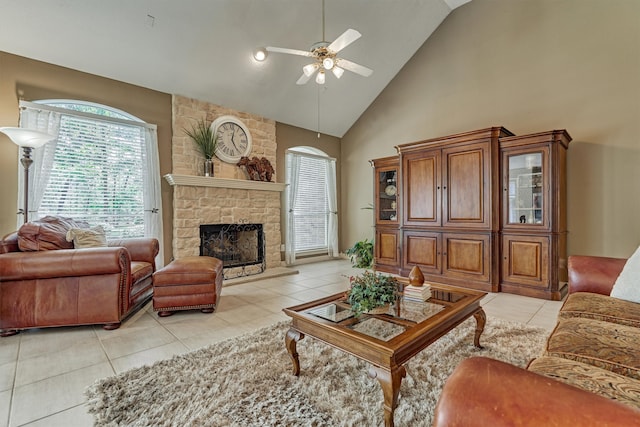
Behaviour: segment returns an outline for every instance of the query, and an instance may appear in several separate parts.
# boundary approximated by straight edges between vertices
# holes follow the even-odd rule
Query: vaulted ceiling
[[[339,80],[329,73],[323,86],[316,84],[313,79],[303,86],[295,84],[309,58],[271,53],[264,62],[254,61],[252,54],[256,48],[270,45],[308,51],[314,43],[322,40],[322,0],[61,0],[1,1],[0,50],[168,93],[183,95],[266,117],[284,123],[340,137],[346,132],[453,9],[471,0],[325,0],[325,41],[332,41],[350,27],[359,31],[363,36],[340,52],[340,56],[375,70],[369,78],[346,72]]]

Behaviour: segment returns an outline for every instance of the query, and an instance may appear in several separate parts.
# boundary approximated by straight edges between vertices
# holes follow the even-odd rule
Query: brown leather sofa
[[[527,370],[488,358],[470,358],[461,363],[447,381],[437,404],[433,425],[437,427],[450,426],[600,426],[640,426],[640,352],[637,344],[640,340],[640,304],[613,298],[609,294],[626,261],[625,259],[587,256],[571,256],[569,260],[569,295],[560,311],[556,327],[549,338],[544,353],[529,363]]]
[[[546,426],[569,427],[640,426],[640,412],[622,404],[595,394],[503,362],[483,357],[472,357],[461,362],[447,381],[437,404],[433,423],[433,427],[542,427]]]
[[[107,247],[93,247],[95,248],[20,251],[17,231],[0,241],[0,336],[12,335],[23,329],[61,326],[102,324],[104,329],[111,330],[119,327],[122,320],[146,303],[152,296],[152,276],[155,269],[155,258],[159,250],[158,240],[151,238],[140,238],[109,241]]]

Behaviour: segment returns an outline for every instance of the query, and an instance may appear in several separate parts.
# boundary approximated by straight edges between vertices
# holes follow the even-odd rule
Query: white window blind
[[[327,234],[329,210],[326,179],[327,173],[327,159],[312,157],[301,155],[298,188],[295,205],[293,212],[295,231],[295,244],[296,252],[315,251],[326,251],[328,246],[327,241]]]
[[[38,216],[58,215],[86,221],[93,225],[104,225],[109,239],[133,237],[143,237],[145,233],[144,224],[143,173],[144,169],[143,165],[146,160],[144,127],[127,124],[122,120],[111,121],[106,117],[92,117],[88,114],[75,114],[71,111],[61,113],[60,128],[50,179],[45,189]]]

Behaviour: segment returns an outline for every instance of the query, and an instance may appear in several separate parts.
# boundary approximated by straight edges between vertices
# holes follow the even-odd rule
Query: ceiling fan
[[[336,56],[340,51],[361,37],[361,35],[356,29],[348,29],[334,41],[330,43],[325,40],[325,24],[324,1],[322,1],[322,36],[323,41],[318,42],[312,45],[310,51],[291,49],[267,46],[263,54],[262,59],[266,59],[266,52],[283,53],[308,57],[314,60],[303,67],[303,75],[295,82],[299,85],[305,85],[317,71],[315,82],[321,84],[325,84],[325,73],[330,71],[338,78],[342,77],[344,69],[368,78],[373,72],[373,70],[343,58]]]

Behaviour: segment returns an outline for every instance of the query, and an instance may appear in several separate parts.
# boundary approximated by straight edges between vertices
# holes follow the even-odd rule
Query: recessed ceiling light
[[[253,54],[254,59],[261,62],[265,60],[267,56],[267,52],[265,48],[259,48],[255,50]]]

